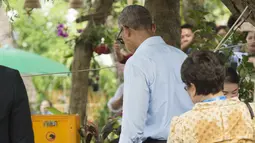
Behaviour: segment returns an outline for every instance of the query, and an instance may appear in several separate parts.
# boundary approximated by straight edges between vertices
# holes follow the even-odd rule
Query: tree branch
[[[96,20],[97,19],[101,19],[108,15],[109,14],[107,14],[100,12],[101,13],[96,13],[83,16],[80,17],[76,19],[76,22],[79,23],[93,19]]]
[[[255,5],[255,1],[253,0],[230,0],[232,1],[226,0],[221,0],[224,4],[233,14],[234,15],[235,15],[239,16],[244,9],[248,4],[249,8],[249,9],[247,13],[243,15],[245,16],[243,17],[246,17],[249,15],[249,17],[247,20],[249,22],[254,25],[255,25],[255,15],[254,11]],[[249,11],[252,10],[251,14],[250,16],[249,13]]]

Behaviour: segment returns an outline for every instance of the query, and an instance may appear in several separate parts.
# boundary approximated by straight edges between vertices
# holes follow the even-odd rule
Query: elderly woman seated
[[[197,51],[188,57],[184,62],[181,69],[182,80],[186,85],[186,89],[190,97],[195,105],[192,110],[178,117],[174,117],[171,123],[170,135],[169,136],[168,143],[255,143],[255,132],[252,118],[251,106],[248,107],[246,104],[238,100],[228,99],[224,96],[223,87],[225,76],[225,70],[224,66],[213,52],[207,51]]]

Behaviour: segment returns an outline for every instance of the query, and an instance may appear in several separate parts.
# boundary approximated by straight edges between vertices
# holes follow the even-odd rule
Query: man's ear
[[[156,31],[156,24],[152,24],[152,32],[155,33]]]
[[[125,37],[130,37],[131,35],[131,29],[127,27],[123,27],[123,33]]]

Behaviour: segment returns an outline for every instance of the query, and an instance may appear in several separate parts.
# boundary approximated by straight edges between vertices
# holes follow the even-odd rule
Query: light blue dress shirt
[[[234,53],[231,58],[230,60],[233,62],[237,63],[237,67],[238,65],[239,67],[242,62],[243,56],[248,56],[248,53],[238,52],[234,52]]]
[[[122,130],[119,143],[141,143],[149,137],[160,140],[167,140],[170,128],[170,123],[173,116],[177,116],[191,109],[194,106],[184,88],[184,84],[181,79],[180,69],[183,62],[186,59],[187,55],[180,50],[165,43],[162,38],[158,36],[154,36],[147,39],[140,45],[132,57],[126,62],[124,73],[124,88],[123,111]]]

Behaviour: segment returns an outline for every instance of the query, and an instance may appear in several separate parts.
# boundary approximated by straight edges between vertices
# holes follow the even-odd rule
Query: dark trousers
[[[143,143],[167,143],[167,141],[165,140],[158,140],[150,138],[146,139]]]

